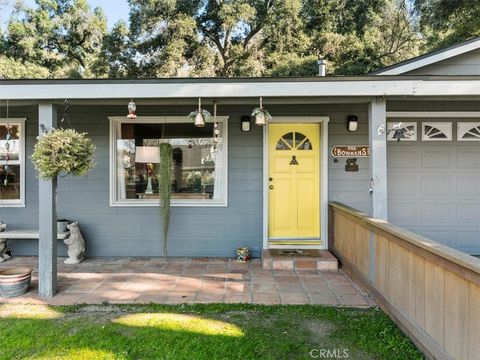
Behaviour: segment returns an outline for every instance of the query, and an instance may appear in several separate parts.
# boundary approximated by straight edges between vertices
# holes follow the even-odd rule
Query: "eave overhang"
[[[451,97],[480,96],[480,76],[381,76],[365,76],[359,77],[271,78],[235,78],[177,79],[127,80],[0,80],[0,100],[36,100],[81,99],[156,99],[215,98],[244,98],[261,97],[279,98],[349,97],[396,97],[401,96],[412,97]]]

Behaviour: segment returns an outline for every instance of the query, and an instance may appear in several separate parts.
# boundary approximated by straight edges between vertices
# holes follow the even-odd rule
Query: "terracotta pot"
[[[20,296],[26,293],[29,287],[31,280],[31,275],[32,269],[25,267],[17,267],[8,269],[0,270],[0,297],[9,298],[13,297]]]

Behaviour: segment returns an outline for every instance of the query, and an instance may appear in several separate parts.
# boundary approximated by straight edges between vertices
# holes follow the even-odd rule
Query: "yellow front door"
[[[302,240],[309,241],[320,240],[320,201],[319,197],[320,157],[320,126],[316,124],[269,124],[269,177],[268,182],[269,190],[269,243],[286,244],[301,244]]]

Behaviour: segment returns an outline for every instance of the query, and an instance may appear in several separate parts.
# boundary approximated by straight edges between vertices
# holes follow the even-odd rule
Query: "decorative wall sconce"
[[[249,116],[242,116],[241,121],[241,131],[244,132],[250,132],[251,130],[251,121]]]
[[[136,105],[132,98],[128,105],[128,113],[127,118],[131,119],[135,119],[137,118],[136,111]]]
[[[211,117],[211,113],[206,110],[202,109],[201,104],[201,98],[199,98],[198,101],[198,110],[194,111],[189,114],[189,119],[193,121],[195,126],[198,127],[204,127],[207,121],[209,121]]]
[[[263,108],[263,100],[261,96],[260,99],[260,103],[258,108],[253,109],[251,116],[254,117],[256,125],[261,126],[265,125],[270,121],[272,120],[272,116],[270,114],[267,110]]]
[[[358,117],[355,115],[349,115],[347,118],[347,128],[349,132],[356,132],[358,129]]]

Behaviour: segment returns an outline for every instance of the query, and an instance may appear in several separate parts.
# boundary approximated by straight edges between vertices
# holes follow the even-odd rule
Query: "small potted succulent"
[[[255,120],[255,124],[258,125],[266,125],[271,119],[272,121],[272,117],[270,114],[266,109],[262,108],[258,107],[260,108],[255,108],[252,112],[252,116]]]

